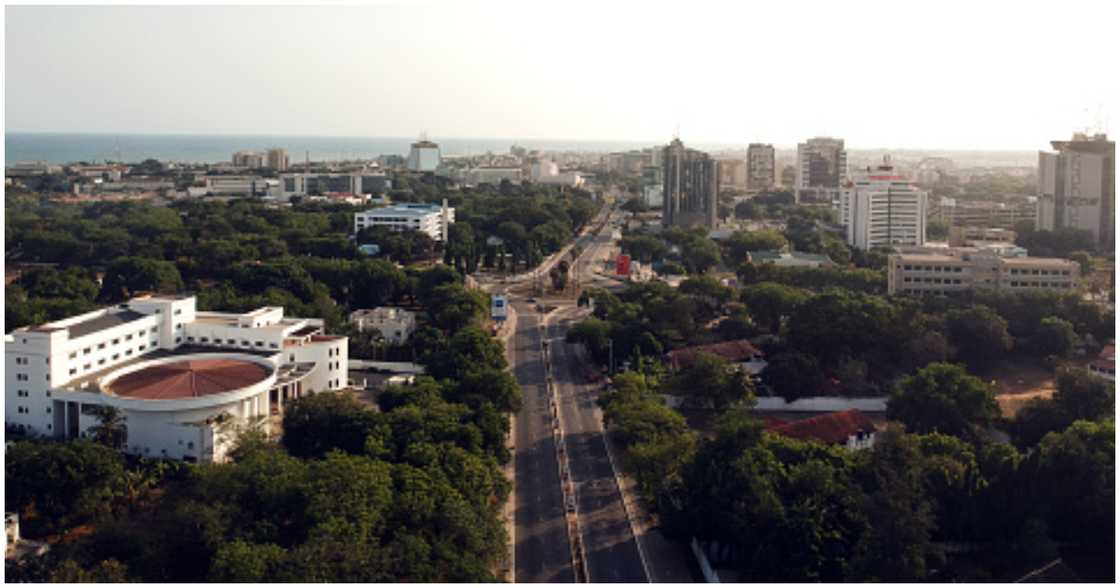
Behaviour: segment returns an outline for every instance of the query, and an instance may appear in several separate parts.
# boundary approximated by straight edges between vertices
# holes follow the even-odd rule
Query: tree
[[[718,246],[712,240],[705,238],[692,238],[685,242],[682,248],[682,260],[690,274],[696,274],[703,273],[720,263],[721,259]]]
[[[1064,431],[1049,433],[1040,443],[1032,477],[1037,482],[1046,518],[1055,538],[1061,541],[1069,541],[1108,553],[1114,552],[1115,486],[1115,428],[1112,420],[1100,423],[1077,421]]]
[[[666,392],[684,399],[686,405],[713,409],[718,411],[739,403],[752,404],[754,400],[753,387],[744,372],[723,358],[709,353],[702,352],[697,354],[687,366],[681,369],[669,379],[665,386]]]
[[[116,450],[84,440],[76,440],[64,443],[43,441],[18,441],[10,443],[6,450],[5,465],[6,509],[18,511],[32,509],[41,519],[37,521],[22,521],[26,528],[41,525],[42,534],[61,531],[77,524],[109,514],[112,499],[119,491],[124,472],[123,459]]]
[[[1052,356],[1063,358],[1069,356],[1079,343],[1078,337],[1071,322],[1052,316],[1042,319],[1032,339],[1033,347],[1043,357]]]
[[[987,306],[978,305],[962,310],[952,310],[946,314],[946,322],[950,338],[954,346],[958,349],[959,357],[971,366],[980,368],[989,366],[1004,353],[1012,348],[1012,339],[1008,332],[1007,321]]]
[[[1074,251],[1069,254],[1069,259],[1078,263],[1080,267],[1080,271],[1081,277],[1089,276],[1093,271],[1093,266],[1092,257],[1090,253],[1086,251]]]
[[[291,401],[285,407],[282,429],[283,433],[281,441],[286,450],[296,457],[321,457],[333,449],[339,449],[354,454],[364,453],[367,438],[378,424],[377,413],[365,407],[350,395],[336,392],[322,392]]]
[[[795,309],[809,298],[808,293],[799,289],[771,282],[762,282],[745,287],[741,292],[740,298],[756,321],[773,333],[777,333],[780,328],[782,318],[791,314]]]
[[[1113,417],[1115,410],[1114,387],[1109,381],[1087,372],[1079,366],[1077,367],[1065,367],[1058,370],[1056,391],[1052,400],[1065,410],[1072,420],[1099,420]]]
[[[127,432],[126,417],[115,407],[103,405],[93,407],[98,423],[89,427],[88,432],[93,441],[113,449],[120,449],[127,440]]]
[[[972,434],[975,426],[985,426],[999,416],[999,408],[991,387],[969,373],[961,366],[943,363],[933,363],[919,370],[916,374],[905,379],[889,398],[887,409],[888,418],[901,421],[909,431],[923,434],[937,432],[949,435],[960,436]]]
[[[777,394],[783,397],[786,401],[791,402],[803,397],[817,396],[823,382],[821,370],[816,360],[812,356],[802,353],[790,352],[776,355],[771,358],[761,375],[764,382]]]
[[[926,231],[928,239],[936,241],[946,240],[948,238],[950,226],[949,222],[941,220],[932,219],[928,221]]]
[[[169,262],[138,257],[123,257],[113,260],[106,270],[101,292],[99,297],[102,301],[115,302],[126,299],[141,291],[170,292],[180,292],[183,288],[183,280],[176,266]]]
[[[737,231],[730,236],[726,243],[731,262],[738,263],[745,260],[747,252],[769,250],[783,250],[788,244],[786,238],[778,231],[768,229],[757,231]]]

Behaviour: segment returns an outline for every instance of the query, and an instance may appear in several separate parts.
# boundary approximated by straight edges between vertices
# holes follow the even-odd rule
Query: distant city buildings
[[[745,159],[739,158],[721,158],[718,160],[719,180],[719,185],[722,187],[746,189],[748,177],[747,163]]]
[[[839,190],[841,181],[847,174],[847,155],[843,140],[825,137],[816,137],[798,145],[795,172],[794,193],[796,202],[809,201],[831,202]]]
[[[701,226],[714,229],[717,224],[719,183],[718,164],[711,156],[700,151],[685,148],[679,138],[675,138],[663,151],[662,159],[663,175],[663,207],[662,222],[665,227],[675,226],[688,227]]]
[[[840,222],[845,226],[848,245],[866,251],[881,246],[901,245],[920,246],[926,242],[927,207],[927,193],[919,189],[903,177],[896,174],[887,156],[883,163],[875,169],[868,169],[851,177],[840,191],[838,200]]]
[[[289,166],[289,157],[287,152],[285,149],[277,148],[272,148],[267,151],[266,161],[267,167],[273,170],[282,172],[287,170]]]
[[[980,247],[952,248],[899,248],[900,252],[888,255],[888,294],[928,294],[945,295],[969,291],[978,288],[1017,291],[1042,289],[1063,291],[1076,289],[1080,267],[1078,263],[1064,259],[1027,257],[1024,249],[1008,244],[999,244]]]
[[[929,219],[943,221],[951,225],[962,225],[993,228],[1012,229],[1019,222],[1025,220],[1035,220],[1038,206],[1035,198],[1029,197],[1003,202],[965,200],[943,197],[929,199]]]
[[[266,167],[267,158],[265,154],[257,151],[249,150],[236,151],[232,156],[232,164],[237,167],[253,169],[257,169]]]
[[[1112,251],[1114,246],[1115,202],[1115,143],[1104,134],[1088,135],[1076,133],[1071,140],[1050,142],[1056,152],[1040,152],[1038,168],[1039,176],[1039,197],[1036,221],[1036,229],[1050,231],[1066,228],[1079,229],[1091,232],[1101,250]]]
[[[441,159],[440,149],[437,143],[425,140],[422,140],[411,145],[407,161],[407,170],[413,172],[434,173],[439,166]]]
[[[751,143],[747,151],[747,190],[758,192],[770,190],[775,186],[775,151],[773,146],[769,144]]]
[[[476,167],[467,171],[466,176],[466,184],[475,186],[486,184],[497,186],[504,180],[518,184],[523,180],[523,173],[521,168],[507,167]]]
[[[369,210],[355,214],[355,234],[363,229],[378,226],[385,227],[395,231],[413,230],[423,232],[436,241],[446,242],[449,225],[455,222],[454,208],[448,207],[445,199],[442,205],[421,203],[403,203]]]
[[[585,182],[583,176],[578,172],[573,171],[563,172],[559,172],[559,167],[555,162],[548,159],[540,158],[530,165],[530,178],[532,182],[540,184],[574,187],[582,186]]]
[[[664,191],[664,178],[663,169],[658,166],[645,166],[642,171],[640,186],[642,191],[642,199],[648,208],[662,208],[664,201],[663,197]]]

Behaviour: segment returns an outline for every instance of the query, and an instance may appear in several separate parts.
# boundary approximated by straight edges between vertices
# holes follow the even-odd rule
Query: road
[[[564,510],[548,395],[545,383],[545,369],[542,356],[539,329],[540,318],[531,305],[519,305],[514,307],[518,315],[516,331],[511,340],[509,354],[514,374],[522,387],[524,402],[515,424],[515,493],[514,510],[515,564],[514,577],[517,582],[575,582]]]
[[[584,540],[589,578],[594,582],[648,582],[643,561],[629,521],[606,447],[603,432],[601,413],[596,403],[597,389],[585,383],[584,368],[574,346],[564,343],[565,334],[576,313],[570,308],[558,312],[555,323],[547,326],[553,378],[557,391],[573,481],[575,485],[580,525]]]

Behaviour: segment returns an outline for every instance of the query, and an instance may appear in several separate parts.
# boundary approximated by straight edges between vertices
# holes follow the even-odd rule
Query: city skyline
[[[405,6],[390,4],[356,7],[12,7],[6,11],[6,125],[9,132],[346,136],[462,138],[507,137],[523,140],[629,141],[662,144],[676,133],[693,145],[765,142],[784,148],[814,136],[843,137],[852,147],[908,149],[1038,150],[1051,138],[1088,128],[1107,132],[1120,92],[1115,76],[1100,76],[1091,59],[1070,59],[1068,46],[1085,55],[1107,52],[1106,19],[1079,18],[1090,8],[1099,15],[1105,4],[1086,2],[1043,16],[1029,7],[970,6],[967,18],[953,6],[922,16],[921,26],[899,21],[887,3],[863,2],[855,8],[711,5],[718,10],[641,10],[638,4],[572,4],[564,11],[549,11],[546,4],[432,3]],[[1033,92],[1028,83],[1049,71],[1063,72],[1060,90]],[[1000,30],[998,52],[990,50],[988,23],[1014,17],[1016,27]],[[711,85],[663,84],[666,74],[712,80]],[[742,30],[742,22],[787,24]],[[765,60],[747,55],[749,47],[763,47]],[[836,45],[827,62],[818,49]],[[120,84],[120,76],[136,76],[137,83]]]

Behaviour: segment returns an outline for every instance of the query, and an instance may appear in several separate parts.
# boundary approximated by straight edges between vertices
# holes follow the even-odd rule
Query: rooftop
[[[153,366],[128,373],[112,381],[107,387],[107,392],[120,397],[150,400],[167,400],[193,398],[223,393],[241,389],[264,380],[271,374],[271,370],[262,365],[248,361],[232,359],[187,359]]]
[[[700,353],[709,353],[733,362],[745,361],[755,356],[762,356],[762,352],[747,340],[743,339],[700,346],[678,349],[665,354],[672,367],[677,368],[691,364]]]
[[[875,431],[874,425],[868,417],[858,410],[853,409],[847,411],[831,413],[793,422],[768,426],[767,430],[786,436],[799,439],[811,439],[833,444],[842,444],[847,443],[849,437],[861,432],[867,433]]]

